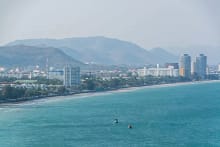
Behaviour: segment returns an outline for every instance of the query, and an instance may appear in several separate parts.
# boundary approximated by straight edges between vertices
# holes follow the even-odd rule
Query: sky
[[[211,46],[215,48],[220,46],[220,0],[0,0],[0,45],[3,45],[11,41],[23,39],[38,38],[61,38],[76,37],[99,36],[104,36],[133,42],[147,49],[158,47],[162,47],[167,48],[175,53],[182,51],[187,47]]]

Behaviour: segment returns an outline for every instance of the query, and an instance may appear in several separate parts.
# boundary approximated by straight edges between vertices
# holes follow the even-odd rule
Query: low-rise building
[[[138,72],[138,76],[150,76],[148,75],[153,76],[165,76],[178,77],[179,75],[179,70],[174,68],[173,66],[168,66],[168,68],[160,68],[158,64],[156,68],[148,68],[144,67],[143,69],[138,69],[137,74]]]

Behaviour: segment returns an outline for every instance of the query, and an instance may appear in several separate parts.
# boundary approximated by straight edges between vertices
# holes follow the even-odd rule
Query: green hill
[[[80,62],[67,55],[59,49],[51,47],[36,47],[30,46],[18,45],[16,46],[8,46],[0,47],[0,65],[9,66],[26,66],[39,65],[45,67],[48,58],[48,64],[51,66],[62,66],[66,64],[70,64],[79,66],[84,64]]]

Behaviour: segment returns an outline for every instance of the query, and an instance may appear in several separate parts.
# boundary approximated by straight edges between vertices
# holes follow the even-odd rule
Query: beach
[[[173,87],[178,86],[196,84],[214,83],[216,83],[220,82],[220,80],[208,80],[206,81],[202,81],[184,82],[175,83],[165,84],[153,85],[147,86],[133,87],[123,88],[115,90],[108,91],[96,92],[82,93],[65,96],[46,97],[44,98],[32,100],[24,101],[13,103],[4,103],[0,104],[0,108],[3,107],[13,106],[20,105],[30,105],[44,103],[48,103],[61,101],[66,100],[79,99],[91,97],[98,96],[107,95],[115,93],[131,92],[137,90],[155,88]]]

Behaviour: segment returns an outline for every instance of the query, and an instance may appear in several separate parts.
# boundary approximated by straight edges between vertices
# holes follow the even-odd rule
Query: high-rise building
[[[184,54],[180,56],[179,67],[179,75],[183,77],[190,78],[191,74],[191,58],[188,54]]]
[[[196,63],[195,70],[196,76],[197,74],[200,78],[204,79],[206,76],[207,61],[207,56],[203,55],[205,54],[201,54],[198,56],[196,56]]]
[[[68,87],[79,86],[80,84],[80,68],[78,67],[73,67],[69,65],[67,66],[65,66],[64,69],[64,86]]]

